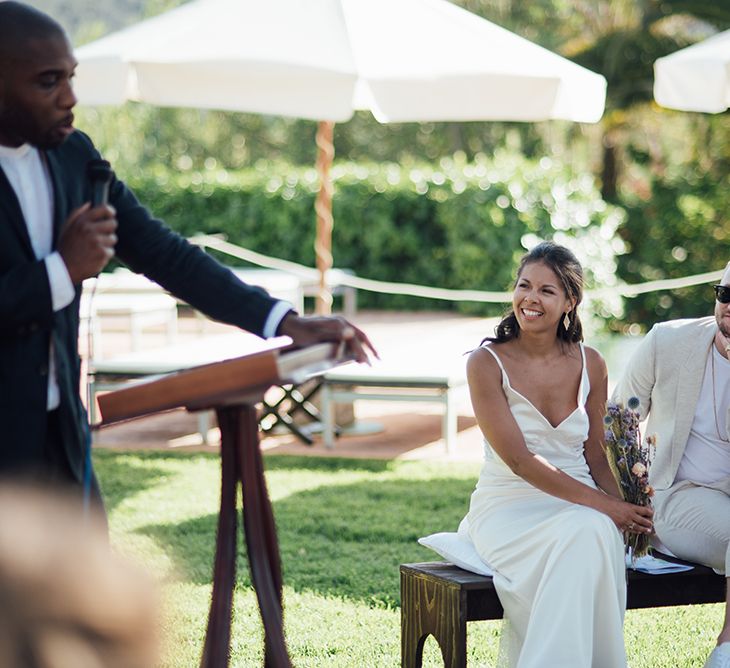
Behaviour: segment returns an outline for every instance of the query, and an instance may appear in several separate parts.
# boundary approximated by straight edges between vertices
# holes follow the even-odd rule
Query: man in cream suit
[[[644,433],[657,435],[656,455],[650,470],[650,481],[656,491],[654,499],[656,533],[660,548],[678,557],[707,565],[730,576],[730,359],[730,262],[716,287],[714,316],[696,319],[676,320],[655,325],[632,356],[624,375],[614,391],[614,399],[626,402],[632,395],[639,399],[642,419],[649,417]],[[729,593],[724,624],[715,647],[706,664],[706,668],[730,668],[730,597]]]

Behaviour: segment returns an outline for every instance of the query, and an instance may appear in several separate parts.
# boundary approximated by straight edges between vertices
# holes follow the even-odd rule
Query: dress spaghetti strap
[[[585,350],[583,343],[579,342],[582,360],[582,370],[579,391],[580,405],[585,407],[590,391],[590,382],[588,374]]]
[[[498,364],[504,377],[507,377],[506,371],[499,356],[490,348],[492,347],[487,344],[480,346],[486,350],[494,357]]]

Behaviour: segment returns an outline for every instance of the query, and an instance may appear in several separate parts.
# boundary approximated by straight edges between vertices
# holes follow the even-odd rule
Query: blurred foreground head
[[[0,668],[151,668],[157,661],[157,604],[155,588],[150,578],[113,553],[109,547],[103,523],[92,516],[87,522],[79,517],[78,500],[44,494],[35,489],[2,484],[0,488]]]

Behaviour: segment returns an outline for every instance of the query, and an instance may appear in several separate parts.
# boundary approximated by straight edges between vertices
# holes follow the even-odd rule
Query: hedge
[[[591,176],[574,173],[570,166],[547,158],[533,160],[505,152],[470,163],[446,160],[435,166],[405,167],[393,164],[336,163],[332,173],[335,188],[333,247],[335,266],[354,270],[361,277],[458,289],[503,290],[511,288],[516,261],[537,239],[552,238],[571,247],[587,268],[588,284],[610,285],[616,282],[616,256],[624,247],[616,232],[623,219],[623,210],[604,203]],[[245,171],[176,171],[158,168],[127,179],[142,201],[181,234],[223,233],[229,241],[263,253],[314,267],[314,201],[318,182],[314,171],[281,164],[261,163]],[[366,308],[413,309],[442,308],[487,315],[503,312],[504,305],[441,302],[422,298],[360,292],[359,303]],[[620,314],[620,301],[599,306],[599,316],[614,317]]]
[[[730,226],[727,221],[730,210],[730,178],[719,178],[712,174],[702,174],[689,170],[685,174],[669,179],[655,181],[646,199],[633,198],[625,203],[627,219],[620,232],[626,244],[626,253],[619,258],[619,271],[625,282],[638,283],[653,280],[684,277],[722,269],[730,259]],[[676,318],[712,315],[714,306],[714,296],[708,284],[698,286],[650,293],[627,300],[623,320],[612,323],[615,329],[625,328],[626,323],[639,322],[647,329],[656,322]]]

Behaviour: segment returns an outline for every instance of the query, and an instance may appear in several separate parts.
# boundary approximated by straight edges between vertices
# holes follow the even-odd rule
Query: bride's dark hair
[[[566,294],[575,304],[568,314],[570,321],[569,327],[565,328],[562,317],[558,323],[556,335],[561,341],[573,343],[583,341],[582,325],[577,312],[577,306],[581,303],[583,295],[583,270],[575,255],[567,248],[551,241],[546,241],[540,243],[521,258],[517,273],[518,282],[525,266],[533,263],[542,262],[552,270],[560,280]],[[495,336],[485,338],[481,343],[490,342],[501,343],[520,337],[520,328],[514,312],[511,308],[509,313],[502,319],[495,329]]]

